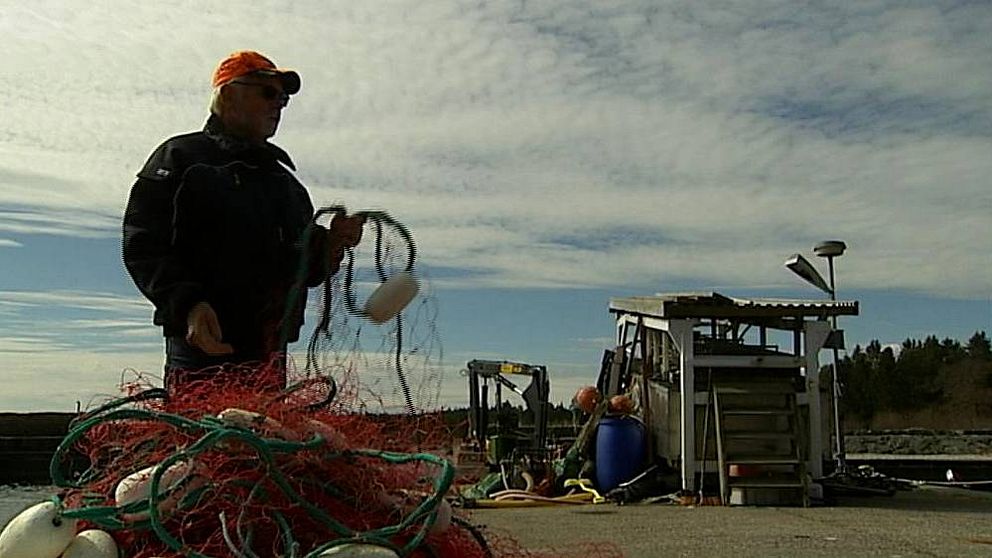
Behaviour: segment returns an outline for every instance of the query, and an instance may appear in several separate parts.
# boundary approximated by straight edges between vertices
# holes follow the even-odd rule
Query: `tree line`
[[[986,391],[992,397],[992,344],[984,331],[978,331],[965,344],[950,338],[940,340],[935,336],[929,336],[922,340],[907,339],[898,348],[883,346],[875,339],[864,347],[858,346],[839,362],[839,372],[843,388],[841,405],[846,417],[867,422],[881,412],[907,413],[946,404],[950,399],[973,390]]]

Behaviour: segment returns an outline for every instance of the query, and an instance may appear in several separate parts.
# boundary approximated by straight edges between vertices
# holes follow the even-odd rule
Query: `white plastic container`
[[[408,305],[419,292],[419,284],[411,272],[404,271],[396,274],[386,280],[373,292],[365,303],[364,310],[369,319],[375,323],[383,323],[395,317]]]
[[[48,501],[34,505],[12,519],[0,534],[0,558],[58,558],[70,544],[76,534],[77,523],[75,519],[64,518],[58,515],[58,508],[54,502]]]

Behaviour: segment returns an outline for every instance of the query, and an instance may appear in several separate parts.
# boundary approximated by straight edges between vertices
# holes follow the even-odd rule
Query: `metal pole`
[[[832,348],[833,358],[833,372],[832,376],[833,392],[833,414],[835,433],[835,455],[836,473],[847,473],[844,439],[841,422],[840,409],[841,386],[839,376],[839,352],[835,341]],[[830,296],[832,301],[837,301],[836,293],[834,269],[832,256],[828,256],[828,260],[830,287]],[[833,315],[832,320],[833,331],[837,331],[837,316]]]

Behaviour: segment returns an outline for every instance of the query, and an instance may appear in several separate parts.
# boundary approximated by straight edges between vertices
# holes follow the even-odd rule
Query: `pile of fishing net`
[[[451,506],[457,472],[448,457],[457,441],[438,408],[441,374],[436,302],[421,273],[419,290],[411,286],[415,248],[407,229],[382,212],[365,212],[367,241],[350,251],[341,272],[327,277],[320,290],[304,365],[276,362],[218,369],[167,393],[156,379],[140,373],[121,382],[121,395],[98,404],[75,419],[51,462],[51,475],[59,493],[16,517],[0,534],[0,558],[127,558],[224,557],[247,558],[419,557],[428,558],[550,558],[558,556],[619,557],[613,545],[589,544],[568,549],[524,550],[511,536],[474,525],[464,511]],[[414,299],[403,299],[391,312],[377,312],[371,303],[405,291]],[[337,206],[319,210],[315,221],[344,212]]]
[[[189,383],[181,392],[169,394],[139,379],[126,386],[131,394],[107,403],[77,418],[52,461],[52,478],[61,489],[54,499],[54,517],[74,526],[73,533],[94,528],[110,533],[124,558],[179,557],[323,557],[344,556],[485,558],[558,556],[555,552],[528,552],[506,535],[475,526],[446,500],[457,473],[445,456],[451,446],[450,432],[439,414],[375,415],[350,412],[327,400],[326,377],[297,381],[290,389],[272,391],[262,369],[258,373],[222,372],[211,379]],[[613,548],[591,545],[578,552],[583,556],[618,556]]]

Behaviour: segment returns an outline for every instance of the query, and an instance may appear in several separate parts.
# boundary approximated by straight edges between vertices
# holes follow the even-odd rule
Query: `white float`
[[[412,513],[418,506],[420,502],[413,503],[412,493],[408,493],[406,498],[384,492],[380,492],[375,498],[378,504],[389,513],[398,512],[405,514]],[[452,505],[443,497],[436,507],[436,515],[433,523],[427,533],[433,535],[441,535],[449,529],[452,522],[453,514]],[[426,494],[416,494],[416,499],[426,498]],[[422,521],[426,514],[421,516]]]
[[[385,547],[371,544],[353,543],[348,543],[331,548],[321,553],[317,558],[399,558],[399,555],[394,551]]]
[[[30,507],[12,519],[0,534],[0,558],[58,558],[70,544],[76,534],[77,520],[61,517],[55,502],[47,501]]]
[[[307,428],[310,433],[319,435],[325,440],[326,448],[333,451],[340,451],[347,448],[347,439],[343,433],[331,426],[321,421],[314,419],[307,419]]]
[[[160,498],[158,510],[161,515],[168,514],[188,492],[203,485],[206,481],[201,477],[197,477],[192,464],[180,461],[172,465],[161,475],[158,486],[160,495],[166,495]],[[115,490],[115,502],[118,507],[136,502],[149,500],[151,493],[151,482],[156,466],[151,466],[136,472],[126,477],[119,482]],[[126,521],[138,521],[148,518],[148,512],[140,512],[131,514],[123,514],[122,518]]]
[[[62,554],[60,558],[118,558],[119,552],[116,542],[110,534],[105,531],[94,529],[89,529],[81,532],[72,539],[69,545]]]
[[[437,513],[434,522],[428,532],[433,535],[440,535],[447,531],[451,524],[453,512],[451,505],[447,500],[442,499],[437,508]]]
[[[256,431],[260,431],[277,437],[285,440],[294,441],[299,441],[299,435],[291,429],[285,427],[278,421],[256,412],[246,410],[237,408],[229,408],[216,415],[218,419],[231,426]]]
[[[364,310],[369,319],[376,323],[383,323],[391,319],[401,312],[419,292],[418,282],[411,272],[403,271],[396,274],[386,280],[373,292],[365,303]]]

